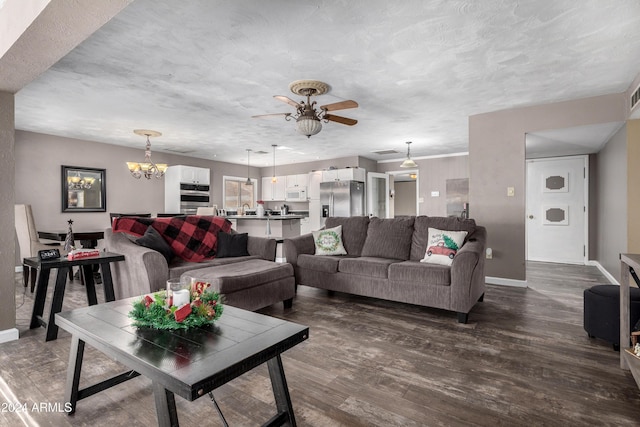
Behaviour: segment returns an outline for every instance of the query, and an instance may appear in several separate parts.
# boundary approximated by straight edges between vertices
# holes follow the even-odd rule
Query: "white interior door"
[[[381,218],[389,218],[389,175],[384,173],[377,173],[369,172],[367,175],[367,194],[368,212],[369,216],[373,216]]]
[[[584,264],[587,259],[586,243],[588,234],[587,207],[588,188],[587,172],[587,156],[577,156],[559,158],[527,160],[527,260],[577,264]]]

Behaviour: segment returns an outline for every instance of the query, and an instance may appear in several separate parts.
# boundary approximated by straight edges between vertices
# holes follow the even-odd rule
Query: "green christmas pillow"
[[[346,255],[347,253],[344,247],[342,239],[342,225],[339,225],[333,228],[315,231],[312,232],[315,245],[315,255]]]
[[[463,244],[465,238],[468,233],[467,231],[451,231],[441,230],[433,228],[428,228],[428,235],[427,247],[424,258],[420,262],[439,264],[450,266],[457,252]]]

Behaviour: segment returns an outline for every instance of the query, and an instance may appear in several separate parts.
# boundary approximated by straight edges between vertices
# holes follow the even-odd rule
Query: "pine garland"
[[[213,292],[191,293],[191,312],[185,319],[180,322],[176,321],[175,314],[178,308],[173,305],[170,309],[165,308],[166,296],[166,291],[163,290],[142,298],[133,303],[133,308],[129,313],[129,317],[134,319],[133,325],[137,327],[149,327],[164,330],[172,330],[187,329],[204,326],[212,323],[220,317],[223,311],[223,307],[219,293]]]

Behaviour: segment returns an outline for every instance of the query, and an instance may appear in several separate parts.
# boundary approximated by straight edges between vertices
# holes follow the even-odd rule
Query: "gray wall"
[[[597,174],[597,196],[597,244],[598,250],[597,261],[620,282],[620,267],[619,254],[627,252],[627,127],[623,126],[610,140],[602,150],[598,153],[596,162]]]
[[[626,99],[621,93],[602,96],[476,115],[469,118],[470,215],[479,223],[487,227],[488,237],[487,245],[493,249],[493,259],[486,261],[486,276],[517,280],[526,280],[525,254],[525,133],[534,131],[565,128],[592,124],[624,121],[627,117]],[[507,197],[507,187],[515,187],[515,197]]]
[[[0,197],[2,201],[0,205],[0,235],[4,236],[0,250],[0,295],[2,295],[0,306],[0,332],[11,329],[15,327],[15,272],[14,267],[15,249],[15,213],[13,208],[14,192],[13,194],[14,171],[14,95],[6,92],[0,92],[0,183]]]
[[[131,148],[22,131],[16,131],[15,154],[15,197],[16,203],[32,204],[36,224],[40,228],[55,229],[66,229],[68,219],[73,219],[75,228],[103,229],[109,226],[109,212],[149,212],[154,214],[164,211],[164,180],[133,179],[126,166],[125,161],[142,161],[144,156],[144,146]],[[61,213],[61,165],[65,165],[106,169],[107,213]],[[211,204],[222,204],[222,176],[227,175],[244,177],[248,173],[245,166],[157,152],[153,152],[152,159],[158,163],[165,162],[171,165],[186,165],[209,168],[211,172]],[[259,177],[259,168],[251,168],[252,177]]]
[[[446,216],[446,179],[469,178],[469,156],[464,155],[427,159],[413,159],[418,165],[418,183],[419,197],[423,198],[424,202],[419,204],[419,215],[438,216]],[[378,163],[378,172],[401,171],[400,165],[401,161],[389,163]],[[431,191],[439,191],[439,197],[431,197]],[[474,207],[471,205],[470,213],[472,218],[474,217]]]
[[[394,214],[398,216],[403,215],[416,215],[416,181],[406,181],[398,182],[397,180],[394,184],[394,188],[395,192],[393,206],[394,204]]]

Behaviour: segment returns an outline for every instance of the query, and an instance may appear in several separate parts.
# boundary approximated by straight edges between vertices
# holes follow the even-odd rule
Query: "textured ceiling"
[[[156,129],[164,135],[151,141],[154,150],[237,163],[246,163],[246,148],[271,152],[271,144],[279,144],[278,164],[358,155],[377,160],[401,158],[410,139],[413,157],[468,151],[468,116],[518,106],[527,106],[625,91],[640,70],[640,2],[633,0],[603,1],[595,0],[484,1],[468,0],[355,1],[245,0],[136,0],[70,53],[16,94],[16,129],[142,148],[145,141],[131,131],[138,128]],[[253,115],[294,111],[291,107],[272,98],[275,94],[302,100],[288,91],[288,83],[300,79],[317,79],[331,84],[331,92],[318,98],[319,105],[353,98],[361,107],[335,113],[359,120],[353,128],[332,122],[325,124],[322,132],[308,139],[294,132],[294,123],[279,118],[251,119]],[[271,164],[271,155],[250,157],[255,166]],[[402,154],[377,155],[371,151],[394,149]]]

